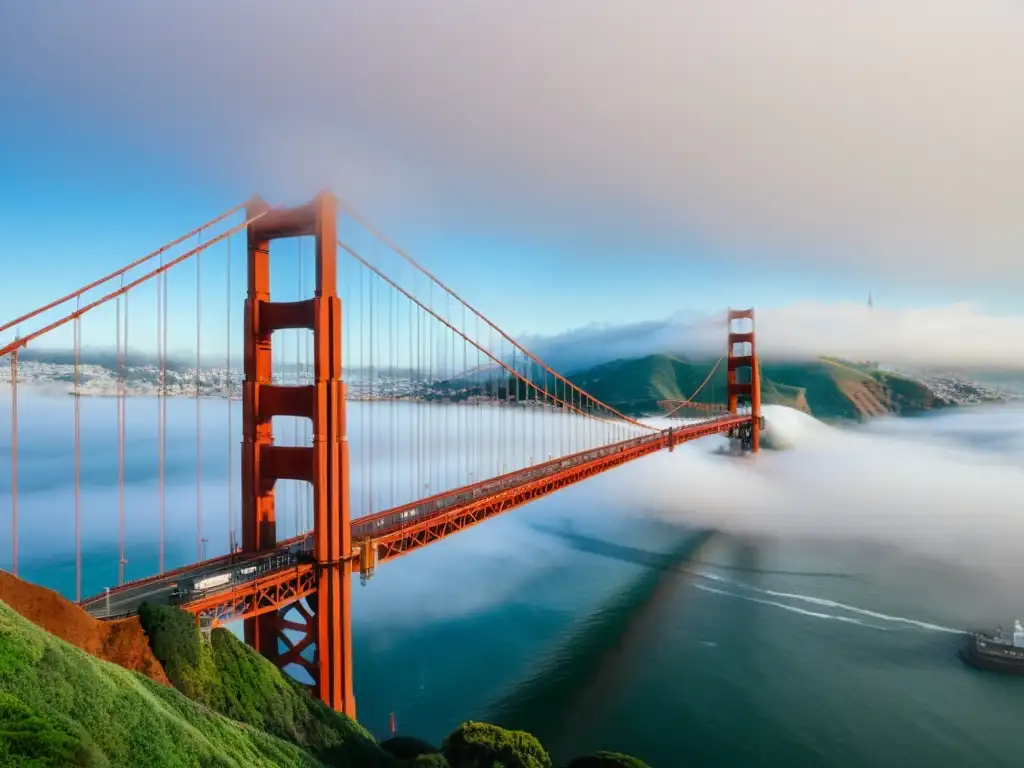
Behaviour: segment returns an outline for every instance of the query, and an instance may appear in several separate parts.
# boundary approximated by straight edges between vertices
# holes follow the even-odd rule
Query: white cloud
[[[835,570],[851,559],[878,585],[919,584],[926,578],[945,579],[973,597],[942,607],[950,627],[958,630],[1024,611],[1018,585],[1024,573],[1016,543],[1024,532],[1024,442],[1021,438],[1024,410],[1007,407],[948,413],[937,419],[884,419],[859,428],[833,428],[783,406],[765,408],[770,435],[789,450],[764,451],[755,458],[722,455],[718,438],[688,443],[675,452],[650,456],[496,520],[382,569],[374,605],[363,608],[376,621],[420,622],[432,616],[462,616],[511,599],[528,579],[548,580],[567,561],[561,540],[542,531],[565,530],[605,543],[637,546],[635,517],[652,518],[689,527],[711,527],[738,541],[770,542],[767,552],[784,551],[800,562],[820,562],[828,551],[836,554]],[[848,615],[849,611],[811,605],[807,601],[842,598],[823,581],[807,580],[792,591],[805,590],[803,597],[769,598],[795,607]],[[466,584],[457,602],[443,603],[429,599],[437,584]],[[912,620],[929,615],[918,606],[908,606],[902,616]],[[542,590],[528,593],[543,605],[547,597]],[[859,608],[880,610],[879,605],[861,604]]]
[[[966,304],[910,310],[870,308],[861,304],[829,304],[806,302],[783,307],[758,309],[756,315],[758,353],[764,358],[802,359],[826,355],[855,360],[872,360],[901,365],[1024,369],[1024,316],[985,316]],[[676,315],[661,321],[618,326],[589,326],[554,336],[527,339],[525,344],[543,357],[568,367],[655,353],[679,353],[717,356],[725,352],[725,314],[700,316],[691,313]]]
[[[483,211],[492,225],[527,229],[555,223],[564,230],[654,231],[670,243],[685,234],[736,258],[868,270],[919,281],[1003,281],[1024,278],[1024,229],[1020,225],[1018,180],[1024,173],[1024,47],[1020,46],[1021,7],[1001,0],[868,0],[851,4],[795,0],[679,4],[665,0],[474,3],[458,0],[282,4],[266,0],[180,3],[157,12],[145,4],[107,1],[108,8],[57,1],[6,6],[0,30],[0,65],[37,99],[58,99],[81,121],[94,117],[148,140],[202,153],[206,165],[261,187],[266,196],[305,194],[326,183],[359,203],[387,228],[415,212],[434,225],[471,227]]]
[[[801,413],[779,406],[766,406],[767,432],[792,447],[787,451],[763,451],[755,461],[735,461],[709,453],[707,445],[692,444],[680,458],[665,454],[637,463],[628,488],[611,482],[605,492],[615,501],[644,488],[643,503],[661,518],[714,527],[736,535],[765,535],[784,541],[816,539],[837,542],[864,540],[880,543],[920,556],[932,557],[988,575],[1019,610],[1024,605],[1013,586],[1024,572],[1014,549],[1023,521],[1018,512],[1024,502],[1024,443],[1019,435],[1024,413],[1020,408],[994,408],[987,411],[961,412],[927,420],[887,419],[856,430],[828,427]]]

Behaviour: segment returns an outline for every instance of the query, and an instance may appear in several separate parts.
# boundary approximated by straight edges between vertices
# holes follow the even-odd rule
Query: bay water
[[[883,420],[864,427],[832,428],[785,409],[767,409],[775,449],[753,458],[732,456],[717,437],[624,466],[382,566],[366,586],[354,586],[355,687],[360,721],[382,738],[394,712],[399,731],[437,742],[464,719],[486,720],[535,732],[558,760],[600,748],[628,752],[655,766],[761,766],[1016,765],[1024,764],[1024,680],[967,669],[955,656],[967,630],[1024,617],[1018,550],[1024,527],[1024,410],[1003,407],[960,410],[928,418]],[[354,515],[580,447],[589,439],[577,424],[557,415],[400,403],[349,403]],[[170,400],[165,488],[166,568],[226,551],[231,515],[238,516],[239,404],[203,400],[197,429],[195,402]],[[73,437],[68,399],[24,396],[19,411],[19,574],[75,597]],[[82,402],[81,440],[82,592],[91,595],[118,581],[116,401]],[[128,579],[155,572],[159,547],[155,400],[129,400],[124,501]],[[0,403],[0,567],[10,568],[10,408]],[[309,526],[306,490],[284,483],[277,492],[281,537]],[[282,423],[283,442],[307,440],[301,429]],[[203,531],[196,536],[198,497]]]

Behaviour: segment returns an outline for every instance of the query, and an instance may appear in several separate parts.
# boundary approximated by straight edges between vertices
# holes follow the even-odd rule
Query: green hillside
[[[30,768],[77,766],[198,766],[205,768],[318,766],[322,763],[286,741],[236,723],[179,693],[112,664],[95,659],[42,630],[0,602],[0,765]]]
[[[339,714],[311,696],[289,677],[285,676],[270,662],[250,649],[233,634],[225,629],[212,630],[209,641],[203,640],[190,615],[172,608],[144,604],[138,615],[154,653],[174,687],[188,697],[231,719],[286,740],[302,748],[324,763],[331,765],[390,766],[395,764],[366,730],[345,715]]]
[[[762,401],[767,404],[774,404],[780,402],[771,395],[768,383],[775,385],[780,382],[790,387],[802,390],[809,411],[820,418],[833,419],[857,419],[860,411],[839,388],[838,382],[857,373],[851,369],[840,369],[824,360],[801,363],[782,363],[762,364]]]
[[[938,397],[925,385],[917,381],[896,375],[878,371],[874,371],[873,376],[888,392],[895,411],[901,413],[910,414],[951,405]]]
[[[358,723],[329,709],[226,630],[215,630],[204,640],[189,616],[173,608],[147,606],[139,615],[153,650],[175,687],[169,688],[113,664],[92,657],[28,621],[0,601],[0,768],[135,768],[249,768],[253,766],[331,768],[553,768],[549,755],[533,735],[473,721],[460,725],[438,748],[411,737],[397,737],[379,744]],[[603,752],[574,760],[569,765],[646,768],[642,762],[628,756]]]
[[[710,365],[700,365],[667,355],[652,355],[641,358],[611,361],[572,375],[569,379],[593,396],[628,414],[658,413],[660,409],[657,401],[669,399],[686,399],[702,384],[710,369]],[[697,402],[723,402],[725,398],[725,367],[721,367],[697,398]]]
[[[859,419],[884,413],[913,413],[945,405],[924,385],[916,381],[880,371],[868,365],[856,364],[832,358],[821,358],[809,361],[761,362],[762,396],[764,404],[779,404],[802,409],[824,420]],[[715,361],[695,361],[675,356],[659,354],[639,358],[610,361],[573,374],[570,379],[589,393],[629,415],[652,415],[664,412],[657,403],[661,400],[687,399],[701,385]],[[726,368],[722,364],[696,399],[698,403],[721,403],[725,402]]]

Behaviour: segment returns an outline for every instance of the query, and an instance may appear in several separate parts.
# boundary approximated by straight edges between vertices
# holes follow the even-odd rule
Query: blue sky
[[[203,169],[177,157],[162,157],[125,144],[117,125],[85,131],[68,129],[75,115],[61,114],[59,105],[47,105],[53,110],[48,121],[30,113],[0,123],[0,173],[7,182],[0,187],[0,224],[6,233],[5,279],[0,285],[0,300],[6,320],[41,305],[147,253],[244,199],[245,194],[230,184],[202,181]],[[762,288],[730,281],[731,271],[696,253],[665,255],[657,260],[635,261],[628,254],[589,265],[538,238],[413,231],[403,240],[401,221],[395,221],[388,234],[501,326],[515,333],[555,333],[593,322],[620,323],[664,317],[682,308],[716,312],[730,300],[738,306],[766,299]],[[183,325],[193,319],[193,267],[184,265],[173,272]],[[215,269],[204,286],[211,299],[205,306],[208,324],[224,310],[224,269]],[[235,295],[242,296],[244,238],[232,237]],[[86,343],[113,344],[112,329],[99,321],[85,325]],[[286,299],[295,298],[295,269],[274,271],[275,283]],[[283,267],[295,253],[295,244],[281,243],[274,247],[275,265]],[[145,314],[156,311],[148,296],[135,311]],[[219,246],[209,259],[224,259],[224,248]],[[192,341],[188,331],[180,332],[181,343]]]
[[[414,225],[405,226],[400,218],[377,223],[398,243],[502,327],[515,334],[555,334],[593,323],[616,325],[661,319],[680,311],[716,312],[727,306],[782,306],[803,300],[863,302],[873,290],[876,302],[902,307],[939,305],[957,298],[955,291],[924,291],[877,276],[809,273],[803,268],[738,264],[713,249],[682,241],[678,248],[638,245],[639,254],[626,243],[574,242],[525,233],[438,232]],[[34,308],[156,248],[245,198],[245,192],[231,184],[205,179],[203,166],[172,155],[159,155],[126,143],[121,125],[72,129],[75,115],[62,113],[59,103],[37,113],[24,112],[0,125],[0,219],[5,232],[5,279],[0,285],[0,300],[6,319]],[[225,297],[224,270],[220,266],[204,271],[205,319],[213,346],[218,344]],[[194,321],[193,266],[176,267],[173,287],[182,326]],[[297,292],[295,270],[283,273],[297,246],[283,242],[275,247],[275,284],[288,300]],[[107,317],[85,325],[86,344],[114,344],[112,325]],[[244,238],[232,237],[234,296],[241,300]],[[171,346],[194,348],[192,329],[173,328]],[[148,295],[134,311],[145,315],[156,311]],[[994,290],[989,305],[996,311],[1005,304]],[[215,247],[208,259],[224,260],[224,246]],[[141,331],[137,344],[147,344],[152,335]],[[386,270],[398,262],[390,259],[378,263]],[[358,205],[358,197],[345,190],[341,193]]]
[[[991,326],[1020,317],[1024,241],[1012,180],[1020,177],[1018,86],[1024,68],[1006,4],[982,3],[969,26],[916,0],[888,4],[885,20],[849,7],[824,13],[806,0],[788,0],[793,14],[744,11],[755,36],[746,35],[723,8],[672,11],[659,0],[645,0],[625,19],[609,25],[608,8],[569,2],[562,8],[493,9],[470,14],[455,0],[428,9],[400,3],[354,9],[311,3],[282,24],[274,4],[224,1],[219,14],[189,3],[157,18],[142,6],[121,6],[107,16],[68,2],[57,17],[33,3],[4,7],[0,28],[0,68],[15,75],[0,82],[0,224],[4,225],[2,315],[11,318],[157,247],[255,192],[271,200],[298,204],[326,185],[364,211],[386,233],[512,334],[550,335],[595,323],[617,326],[750,304],[768,312],[798,305],[862,305],[871,291],[877,307],[908,313],[966,303]],[[223,274],[204,277],[204,328],[224,313]],[[181,276],[181,309],[172,334],[190,348],[188,275]],[[86,343],[111,344],[109,322],[85,326]],[[916,24],[912,47],[884,33]],[[828,327],[819,307],[805,325]],[[244,28],[232,23],[232,6],[246,17]]]

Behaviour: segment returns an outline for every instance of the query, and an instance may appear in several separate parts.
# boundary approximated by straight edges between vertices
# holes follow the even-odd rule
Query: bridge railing
[[[443,513],[475,499],[497,494],[534,481],[550,474],[601,459],[637,446],[665,439],[670,430],[666,430],[583,451],[484,481],[443,494],[355,520],[352,525],[352,540],[372,538],[386,532],[391,532]],[[722,417],[713,417],[696,421],[690,425],[695,427],[718,421]]]
[[[308,560],[312,553],[312,539],[304,539],[299,542],[293,543],[284,551],[279,550],[265,557],[245,561],[232,568],[210,573],[204,573],[200,580],[186,578],[179,581],[175,592],[171,595],[170,602],[176,605],[197,600],[258,579],[267,574],[295,565],[304,560]]]
[[[108,610],[94,603],[88,610],[89,615],[96,619],[111,621],[130,618],[138,613],[137,609],[125,610],[126,609],[116,610]]]
[[[674,442],[673,436],[688,430],[699,430],[718,423],[743,418],[743,414],[715,416],[694,421],[684,426],[670,428],[600,447],[586,450],[506,474],[352,521],[352,542],[376,538],[394,533],[452,511],[464,505],[526,485],[548,476],[654,442],[663,441]],[[209,569],[216,560],[181,569],[177,572],[129,583],[124,588],[169,581],[169,576],[177,576],[179,586],[171,601],[176,603],[189,602],[230,589],[264,575],[293,565],[313,555],[313,535],[308,533],[280,542],[273,554],[262,556],[236,552],[216,559],[223,563],[223,568]],[[95,617],[114,618],[115,614],[104,612],[102,604],[105,596],[101,594],[82,603]],[[187,572],[198,566],[204,567],[199,584]]]

